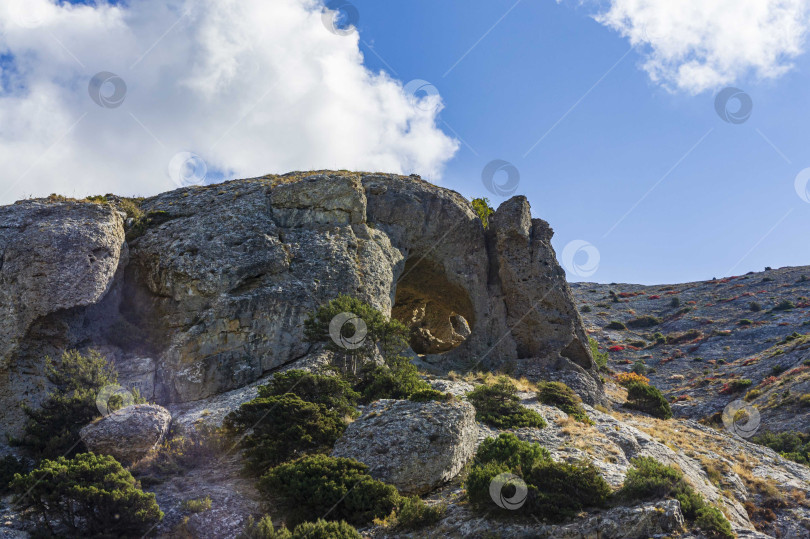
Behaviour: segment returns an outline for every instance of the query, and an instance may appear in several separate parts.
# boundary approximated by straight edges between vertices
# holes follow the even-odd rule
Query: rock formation
[[[171,414],[161,406],[145,404],[138,404],[125,407],[85,426],[80,433],[83,442],[89,451],[99,454],[106,454],[127,465],[137,462],[159,446],[169,429],[171,422]]]
[[[423,494],[455,477],[473,455],[478,432],[473,406],[467,402],[421,402],[381,400],[372,404],[359,419],[352,423],[336,444],[332,454],[338,457],[352,458],[369,466],[369,473],[375,478],[394,485],[401,492],[407,494]]]
[[[96,348],[115,362],[124,382],[137,387],[145,398],[164,404],[193,401],[243,387],[273,370],[318,350],[303,339],[303,322],[310,311],[340,294],[354,295],[411,326],[413,348],[427,367],[483,370],[514,365],[539,378],[562,372],[580,382],[572,384],[590,404],[603,398],[580,319],[549,241],[553,232],[545,221],[532,218],[525,197],[513,197],[494,213],[490,229],[486,231],[467,200],[454,192],[413,177],[328,171],[272,176],[180,189],[143,200],[139,211],[126,216],[120,200],[109,195],[108,202],[31,200],[0,208],[0,303],[4,314],[0,336],[0,406],[4,427],[18,428],[21,418],[16,406],[21,398],[35,402],[45,389],[41,376],[45,354],[54,356],[67,347]]]

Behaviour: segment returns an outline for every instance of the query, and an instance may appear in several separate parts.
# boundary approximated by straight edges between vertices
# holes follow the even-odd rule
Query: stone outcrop
[[[157,448],[167,433],[171,423],[171,414],[161,406],[145,404],[126,406],[84,427],[80,432],[82,440],[89,451],[100,454],[110,455],[125,464],[130,464],[138,461]]]
[[[353,295],[410,325],[413,348],[427,369],[492,369],[514,364],[534,366],[538,377],[560,368],[589,377],[583,399],[598,403],[602,394],[582,327],[549,241],[553,232],[544,221],[531,218],[526,198],[511,198],[492,217],[492,230],[486,231],[468,201],[457,193],[409,176],[327,172],[270,176],[177,190],[143,200],[139,214],[124,220],[119,199],[110,196],[108,204],[50,200],[26,201],[0,209],[0,247],[2,251],[4,334],[0,380],[0,409],[16,408],[21,397],[33,402],[46,388],[41,376],[42,358],[70,347],[99,349],[116,364],[124,384],[137,387],[143,396],[162,404],[190,402],[247,386],[273,370],[318,351],[302,337],[307,314],[340,294]],[[18,429],[21,418],[7,414],[2,424]]]
[[[478,433],[473,406],[466,402],[457,401],[445,402],[420,402],[381,400],[370,405],[361,417],[350,425],[334,447],[333,456],[355,459],[369,466],[369,473],[375,478],[395,486],[404,494],[422,494],[454,478],[473,455]]]

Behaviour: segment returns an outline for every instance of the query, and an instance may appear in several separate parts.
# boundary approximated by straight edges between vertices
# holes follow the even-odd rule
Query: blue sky
[[[765,266],[810,265],[810,208],[794,186],[796,175],[810,166],[810,60],[805,52],[810,0],[351,0],[359,15],[358,32],[333,32],[325,24],[317,0],[140,0],[139,2],[54,2],[53,0],[8,0],[7,10],[0,9],[0,203],[57,192],[75,196],[113,192],[127,195],[148,195],[194,183],[326,167],[420,174],[469,198],[484,196],[496,207],[508,197],[494,194],[481,182],[486,165],[496,159],[509,162],[520,172],[516,193],[526,195],[534,215],[550,222],[556,232],[553,244],[571,281],[676,283],[762,270]],[[740,124],[724,122],[715,110],[715,95],[731,85],[751,97],[751,116]],[[124,100],[111,103],[88,94],[88,81],[100,79],[108,90],[120,82]],[[412,99],[414,79],[427,82],[438,96]]]
[[[588,279],[569,274],[569,279],[649,283],[698,280],[778,266],[810,264],[810,205],[798,197],[793,185],[796,174],[810,165],[810,99],[807,54],[797,57],[794,69],[776,80],[761,81],[753,75],[733,83],[750,95],[754,105],[749,121],[736,125],[723,122],[714,110],[714,92],[671,92],[653,83],[640,67],[645,49],[631,50],[627,40],[592,19],[589,9],[553,2],[521,2],[482,38],[515,1],[463,2],[378,2],[359,0],[361,47],[369,68],[387,70],[404,81],[423,79],[436,85],[445,103],[438,125],[466,142],[448,164],[442,184],[470,197],[487,195],[495,206],[506,199],[486,191],[479,176],[486,163],[497,158],[512,162],[521,173],[517,193],[528,197],[534,216],[549,220],[556,232],[553,242],[559,256],[567,242],[580,238],[599,248],[599,269]],[[478,40],[482,39],[450,72],[446,73]],[[545,138],[526,155],[527,151],[549,130]]]

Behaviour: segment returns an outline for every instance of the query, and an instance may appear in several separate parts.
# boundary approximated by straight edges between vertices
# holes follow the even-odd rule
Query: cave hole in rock
[[[462,286],[451,283],[447,278],[443,267],[437,263],[413,256],[406,261],[402,276],[396,286],[395,300],[391,317],[398,320],[410,328],[410,344],[413,351],[420,355],[441,353],[449,351],[463,343],[470,335],[475,323],[474,309],[469,294]]]

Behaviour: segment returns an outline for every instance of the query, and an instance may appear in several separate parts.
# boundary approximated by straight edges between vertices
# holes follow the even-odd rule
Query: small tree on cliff
[[[51,458],[74,455],[81,450],[79,430],[101,415],[96,404],[97,396],[103,387],[117,384],[117,372],[98,351],[91,350],[84,356],[74,349],[63,353],[58,363],[46,357],[46,377],[54,386],[39,408],[32,408],[22,404],[23,410],[28,417],[23,438],[12,441],[17,445],[24,447],[36,458]],[[113,396],[107,404],[111,412],[121,406],[122,400],[120,396]],[[144,401],[135,395],[137,403]]]
[[[485,229],[488,228],[489,222],[489,216],[494,212],[493,208],[489,206],[489,202],[488,198],[474,198],[471,203],[474,209],[480,218]]]
[[[343,359],[343,371],[356,374],[359,366],[375,356],[378,347],[387,363],[393,363],[408,346],[409,329],[398,321],[393,319],[389,320],[380,312],[368,304],[356,298],[346,295],[340,295],[311,314],[304,324],[304,334],[307,341],[315,343],[326,343],[326,347]]]

